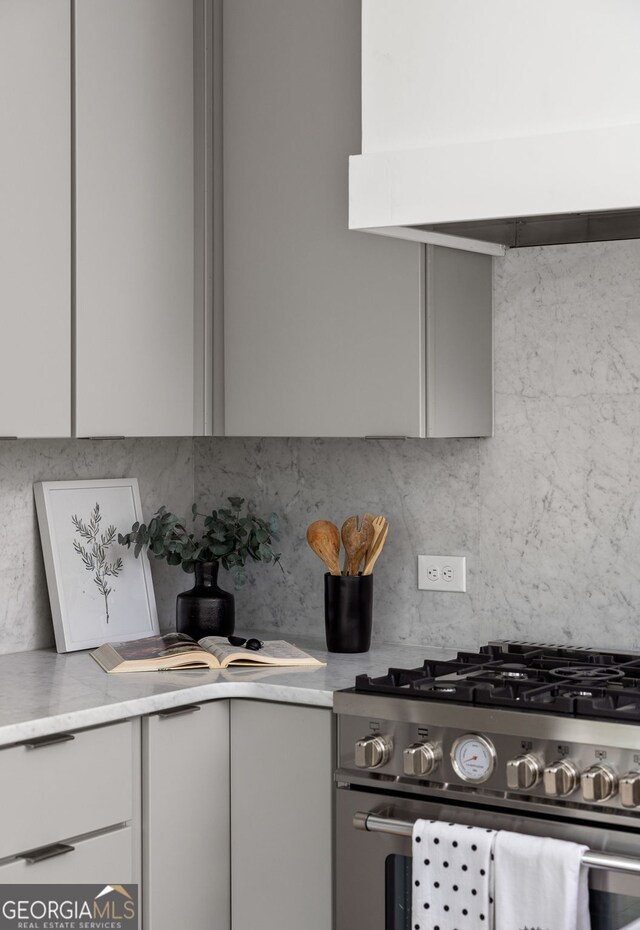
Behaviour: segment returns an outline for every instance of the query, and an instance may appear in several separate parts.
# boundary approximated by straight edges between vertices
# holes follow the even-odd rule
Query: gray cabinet
[[[227,435],[302,436],[442,436],[491,435],[492,429],[492,334],[491,258],[456,251],[441,270],[441,250],[348,230],[348,157],[360,149],[361,120],[360,37],[360,0],[222,0],[222,102],[224,293],[220,310],[224,320],[224,423],[216,428]],[[449,271],[452,259],[459,270]]]
[[[2,115],[2,144],[0,148],[0,342],[0,436],[70,436],[71,394],[71,300],[70,93],[70,0],[2,0],[0,7],[0,111]]]
[[[0,108],[3,115],[3,144],[0,151],[0,323],[0,436],[131,436],[203,434],[211,403],[207,383],[210,360],[206,236],[207,108],[206,77],[209,19],[205,0],[35,0],[2,0],[0,7]]]
[[[194,424],[196,358],[203,340],[195,329],[194,304],[195,215],[194,210],[194,0],[78,0],[75,17],[75,271],[76,275],[75,392],[76,436],[121,435],[189,435],[203,432],[202,421]]]
[[[138,865],[133,856],[133,830],[129,827],[121,827],[95,835],[76,839],[57,855],[50,857],[47,851],[42,859],[18,856],[0,865],[0,884],[74,884],[78,883],[101,884],[107,881],[124,885],[137,882]]]
[[[231,705],[231,818],[232,930],[332,930],[331,854],[332,850],[332,715],[330,709],[302,706],[234,700]]]
[[[150,930],[175,930],[178,926],[198,930],[228,930],[230,921],[229,806],[229,704],[226,700],[198,705],[190,705],[159,713],[143,720],[143,812],[144,834],[143,894],[145,925]]]
[[[140,729],[138,721],[125,721],[113,725],[27,741],[0,749],[0,796],[12,799],[3,809],[0,819],[0,882],[38,883],[82,881],[97,884],[106,880],[123,884],[140,882]]]
[[[333,727],[331,709],[243,700],[220,700],[176,707],[139,719],[33,740],[0,749],[0,795],[12,799],[0,817],[0,881],[26,883],[109,882],[139,883],[144,928],[157,930],[187,927],[197,930],[332,930],[332,820]]]

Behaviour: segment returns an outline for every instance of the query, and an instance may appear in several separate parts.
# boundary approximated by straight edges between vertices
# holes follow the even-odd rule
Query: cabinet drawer
[[[126,827],[71,843],[72,850],[57,856],[30,863],[22,859],[11,861],[0,867],[0,884],[14,883],[35,884],[90,883],[130,884],[134,879],[132,845],[133,841],[131,828]]]
[[[132,819],[134,764],[132,723],[128,721],[114,725],[75,733],[69,741],[40,744],[21,744],[0,750],[0,797],[11,800],[0,812],[0,859],[67,838],[93,832]]]

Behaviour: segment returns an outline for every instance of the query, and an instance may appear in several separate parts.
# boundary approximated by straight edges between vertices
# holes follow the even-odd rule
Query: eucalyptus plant
[[[271,542],[278,537],[279,523],[277,515],[270,512],[265,519],[256,515],[251,503],[242,511],[245,500],[239,497],[228,497],[229,506],[202,513],[195,502],[192,507],[190,528],[186,520],[171,512],[163,505],[154,514],[148,524],[136,522],[126,535],[118,534],[118,542],[129,547],[133,545],[136,558],[144,550],[157,559],[164,559],[170,565],[181,566],[186,573],[194,573],[196,563],[218,562],[231,573],[236,588],[242,587],[247,579],[245,565],[248,558],[257,562],[280,564],[280,554],[273,551]]]

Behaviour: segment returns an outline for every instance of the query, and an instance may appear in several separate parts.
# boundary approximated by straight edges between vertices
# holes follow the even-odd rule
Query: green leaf
[[[232,509],[236,512],[240,510],[244,502],[244,499],[239,497],[227,497]]]
[[[232,566],[230,569],[230,573],[233,579],[235,588],[238,589],[242,587],[246,584],[247,578],[246,572],[242,566]]]
[[[228,544],[223,542],[224,543],[218,543],[212,544],[209,548],[211,552],[216,558],[221,556],[226,555],[232,551],[232,547]]]

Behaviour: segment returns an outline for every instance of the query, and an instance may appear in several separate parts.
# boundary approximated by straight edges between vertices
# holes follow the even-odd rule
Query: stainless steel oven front
[[[410,829],[417,818],[440,820],[546,836],[583,843],[590,848],[592,860],[589,875],[592,930],[620,930],[640,918],[640,835],[634,830],[616,830],[599,826],[549,821],[520,814],[404,797],[396,794],[374,792],[342,786],[336,790],[336,930],[411,930],[411,854]]]
[[[640,918],[640,803],[632,810],[618,794],[597,804],[589,801],[578,787],[570,797],[548,798],[541,779],[531,791],[509,789],[506,780],[509,761],[521,750],[542,762],[566,751],[582,772],[606,755],[607,763],[621,773],[635,767],[640,781],[640,728],[513,713],[475,712],[474,708],[449,707],[438,709],[413,701],[377,699],[340,692],[335,696],[334,709],[338,715],[338,766],[335,777],[336,828],[335,832],[336,930],[411,930],[411,828],[417,818],[466,824],[572,841],[587,845],[592,930],[621,930]],[[483,741],[492,749],[490,772],[474,785],[462,778],[456,767],[456,747],[465,733]],[[412,753],[416,746],[432,747],[423,757],[431,772],[416,777]]]

